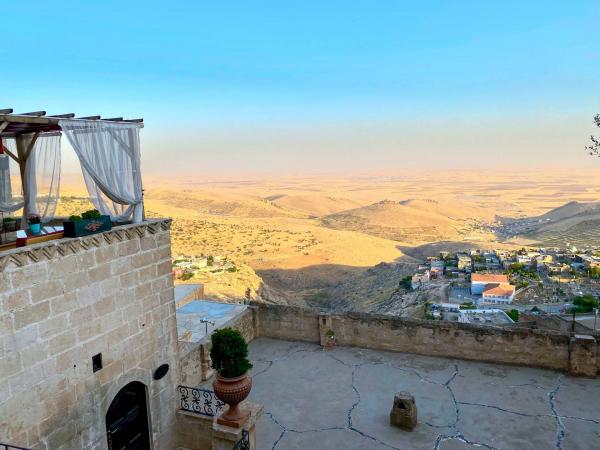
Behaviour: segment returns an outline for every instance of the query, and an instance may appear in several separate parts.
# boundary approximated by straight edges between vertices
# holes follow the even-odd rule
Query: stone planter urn
[[[336,340],[334,332],[332,330],[328,330],[325,337],[324,344],[325,349],[330,349],[336,346]]]
[[[213,389],[217,398],[225,403],[229,405],[229,409],[216,419],[218,424],[238,428],[244,424],[250,415],[249,411],[242,410],[238,404],[247,398],[251,390],[252,384],[252,379],[247,373],[241,376],[232,378],[223,377],[219,374],[217,374],[213,383]]]

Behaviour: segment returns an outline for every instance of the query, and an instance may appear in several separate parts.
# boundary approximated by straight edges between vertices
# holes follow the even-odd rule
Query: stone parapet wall
[[[595,376],[599,370],[598,344],[595,338],[571,340],[570,334],[564,332],[516,328],[506,328],[451,322],[426,321],[363,313],[321,314],[318,311],[288,306],[255,303],[258,308],[258,336],[321,343],[325,332],[330,329],[334,332],[336,345],[352,346],[417,354],[537,367],[566,371],[587,376]],[[326,326],[320,326],[320,321],[326,321]]]
[[[519,323],[523,321],[532,322],[539,328],[549,330],[562,331],[560,332],[570,333],[573,328],[573,324],[572,317],[553,314],[536,314],[528,312],[521,312],[519,318]],[[574,328],[576,333],[586,334],[587,333],[594,333],[591,329],[586,327],[575,320]]]
[[[129,382],[138,381],[146,384],[154,448],[170,448],[175,420],[176,388],[179,379],[174,295],[171,271],[170,220],[155,220],[138,224],[115,227],[111,231],[81,238],[57,240],[0,253],[0,441],[36,449],[102,449],[107,447],[105,415],[115,395]],[[171,365],[168,374],[160,380],[153,380],[152,374],[157,367],[165,363]],[[93,373],[92,356],[102,352],[103,369]]]
[[[319,312],[314,310],[289,306],[260,303],[257,302],[253,304],[258,307],[258,336],[286,340],[293,340],[320,343],[320,333],[318,320],[319,316]]]
[[[181,410],[177,412],[175,447],[180,450],[210,450],[212,446],[212,430],[214,419],[215,418]]]

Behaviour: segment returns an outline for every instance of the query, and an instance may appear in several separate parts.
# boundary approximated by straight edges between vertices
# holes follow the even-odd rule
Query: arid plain
[[[600,178],[597,170],[557,170],[509,172],[473,169],[469,171],[418,171],[395,174],[293,176],[267,177],[145,176],[145,203],[147,216],[173,217],[172,240],[174,254],[221,257],[235,263],[236,271],[207,272],[187,282],[205,282],[207,296],[227,300],[241,300],[249,287],[253,298],[268,301],[349,310],[375,311],[392,298],[402,276],[409,274],[423,257],[438,254],[440,250],[512,247],[537,244],[561,246],[585,246],[600,242]],[[80,181],[67,175],[64,179],[58,214],[68,215],[89,207]]]

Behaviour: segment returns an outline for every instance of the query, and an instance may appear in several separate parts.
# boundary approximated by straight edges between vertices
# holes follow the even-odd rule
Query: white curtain
[[[28,213],[38,214],[44,223],[51,221],[55,216],[57,205],[59,199],[61,175],[61,152],[60,135],[54,135],[48,136],[40,135],[36,141],[32,151],[27,160],[25,168],[25,178],[28,188],[25,194],[25,203],[29,205]]]
[[[31,142],[35,137],[34,133],[20,136],[11,144],[6,147],[18,155],[20,159],[26,161],[22,179],[24,211],[22,222],[22,227],[26,227],[26,219],[28,215],[33,214],[39,215],[43,223],[47,223],[54,218],[59,197],[61,169],[61,154],[60,135],[49,135],[39,134],[32,147]],[[11,148],[13,144],[15,152]]]
[[[11,165],[14,169],[14,164],[11,163],[12,159],[6,154],[0,154],[0,213],[12,213],[22,208],[24,204],[22,196],[15,198],[13,195],[14,190],[12,184],[14,181],[11,175],[15,170],[11,171]],[[16,148],[13,140],[11,145],[5,139],[4,143],[10,151],[12,146],[12,150],[13,154],[16,154]],[[17,169],[15,175],[19,173],[17,165]],[[18,189],[18,193],[22,190]],[[20,176],[18,178],[20,181]]]
[[[79,158],[91,202],[101,213],[110,215],[113,220],[120,221],[132,220],[135,224],[143,221],[142,185],[140,167],[140,157],[139,126],[134,123],[115,123],[96,121],[61,119],[60,127]]]

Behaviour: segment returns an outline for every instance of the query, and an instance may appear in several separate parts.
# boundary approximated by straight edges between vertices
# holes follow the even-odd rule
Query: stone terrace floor
[[[265,414],[257,424],[257,443],[259,449],[328,449],[430,449],[449,450],[482,448],[495,449],[586,449],[600,448],[600,379],[573,378],[554,371],[437,358],[348,347],[340,347],[326,351],[313,344],[259,338],[250,343],[250,355],[253,362],[253,389],[249,399],[264,404]],[[389,415],[395,391],[407,390],[416,397],[419,425],[412,433],[389,427]]]

